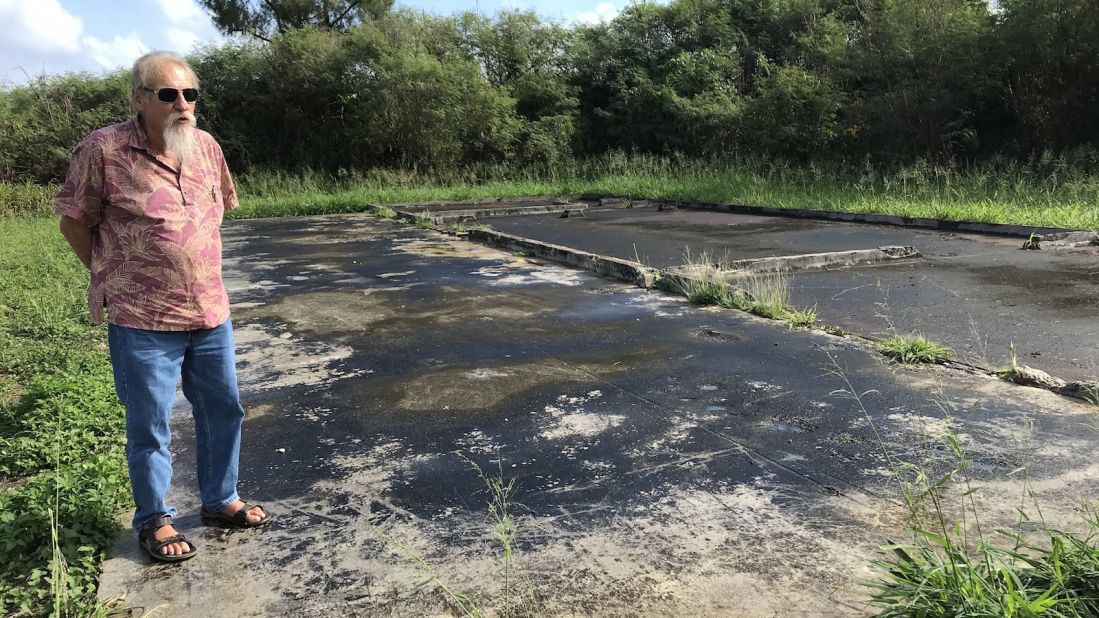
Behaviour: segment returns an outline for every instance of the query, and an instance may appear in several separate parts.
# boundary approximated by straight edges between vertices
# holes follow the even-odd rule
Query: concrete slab
[[[791,275],[792,300],[797,306],[816,306],[822,321],[871,338],[918,331],[955,349],[963,361],[993,369],[1006,366],[1011,345],[1015,346],[1019,361],[1070,381],[1093,381],[1099,378],[1099,324],[1095,308],[1099,306],[1099,248],[1090,246],[1048,251],[1023,251],[1021,239],[875,225],[769,217],[718,212],[630,208],[589,212],[587,216],[563,219],[548,217],[491,219],[494,230],[629,260],[664,270],[681,264],[687,251],[696,256],[704,252],[729,261],[811,253],[874,249],[886,245],[909,245],[921,252],[925,259],[859,268]]]
[[[440,583],[494,614],[584,616],[838,616],[866,614],[864,580],[875,575],[867,561],[886,539],[899,539],[904,512],[890,464],[904,460],[942,471],[952,464],[941,437],[952,429],[968,451],[986,527],[1014,529],[1024,487],[1012,471],[1023,464],[1048,522],[1071,530],[1081,527],[1079,504],[1099,491],[1093,409],[1048,393],[945,369],[915,370],[889,366],[856,344],[818,332],[788,331],[742,313],[694,308],[679,298],[363,215],[230,222],[225,227],[225,274],[232,298],[246,408],[241,491],[279,513],[267,529],[235,533],[201,528],[196,515],[193,432],[183,401],[173,422],[176,474],[171,499],[181,510],[180,527],[195,539],[201,555],[180,565],[149,564],[128,534],[120,538],[100,580],[101,597],[125,595],[130,607],[158,615],[449,616],[455,609]],[[487,506],[487,485],[455,450],[514,487],[514,510],[522,524],[507,583]],[[848,386],[864,395],[862,405],[834,393]],[[961,504],[959,487],[950,487],[947,509]]]

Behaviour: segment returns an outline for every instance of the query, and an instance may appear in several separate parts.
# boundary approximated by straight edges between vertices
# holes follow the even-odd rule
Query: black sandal
[[[201,517],[204,525],[211,525],[232,528],[253,528],[262,526],[268,523],[272,520],[273,516],[267,509],[260,505],[246,503],[232,515],[228,515],[220,511],[207,511],[204,506],[201,510]],[[260,508],[264,515],[263,518],[256,522],[248,522],[248,512],[255,508]]]
[[[196,546],[185,538],[184,534],[177,534],[158,540],[155,535],[156,530],[167,525],[172,525],[173,521],[170,516],[164,515],[146,522],[139,531],[138,538],[140,547],[155,560],[166,562],[179,562],[192,558],[197,552]],[[164,554],[161,550],[168,545],[181,541],[190,547],[189,551],[182,554]]]

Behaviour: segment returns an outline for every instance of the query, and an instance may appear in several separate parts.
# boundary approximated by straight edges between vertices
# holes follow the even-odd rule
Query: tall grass
[[[587,194],[814,209],[1099,230],[1099,173],[1047,155],[1025,162],[999,158],[968,167],[920,160],[902,167],[818,163],[802,164],[751,157],[705,160],[613,153],[522,169],[501,165],[432,172],[391,170],[343,171],[334,175],[306,170],[294,173],[254,170],[237,178],[242,207],[230,217],[257,217],[363,211],[371,204],[539,195]],[[0,217],[48,215],[57,187],[0,183]]]
[[[365,208],[364,204],[535,195],[588,194],[815,209],[1099,230],[1099,174],[1075,168],[1056,158],[1023,164],[1000,159],[968,168],[918,161],[906,167],[881,169],[871,166],[800,164],[756,158],[707,161],[640,155],[612,154],[600,157],[564,162],[552,168],[532,168],[519,171],[501,166],[449,173],[417,174],[376,170],[363,174],[348,173],[332,178],[309,172],[298,175],[255,172],[241,180],[244,207],[236,216],[269,216],[317,211],[336,212]]]
[[[725,260],[715,260],[709,250],[693,257],[688,250],[684,253],[684,265],[676,270],[673,280],[678,291],[686,296],[690,302],[700,305],[713,305],[745,311],[770,319],[787,321],[791,327],[812,327],[817,321],[815,309],[794,310],[790,305],[789,275],[783,271],[756,272],[732,269]]]

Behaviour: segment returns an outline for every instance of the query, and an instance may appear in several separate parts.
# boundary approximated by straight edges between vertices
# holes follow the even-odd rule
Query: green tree
[[[1099,144],[1099,123],[1095,114],[1099,107],[1099,14],[1095,2],[1088,0],[1003,0],[1000,33],[1000,52],[1009,65],[1008,99],[1012,111],[1020,121],[1023,145],[1029,150],[1066,148],[1086,143]]]
[[[85,73],[35,77],[29,84],[0,93],[0,180],[17,181],[53,182],[63,179],[68,168],[70,154],[75,145],[93,130],[125,120],[132,115],[128,102],[130,87],[128,72],[118,71],[101,77]]]
[[[210,13],[217,28],[227,34],[243,34],[267,41],[277,34],[281,34],[293,29],[311,26],[331,30],[344,31],[356,25],[387,14],[394,0],[200,0],[200,4]]]
[[[979,149],[979,119],[996,106],[1002,92],[1003,62],[994,52],[995,19],[985,0],[868,0],[864,6],[846,66],[847,87],[853,98],[846,119],[864,149],[904,156],[967,156]]]

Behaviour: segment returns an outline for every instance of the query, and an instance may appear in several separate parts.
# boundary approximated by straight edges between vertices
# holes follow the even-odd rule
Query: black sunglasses
[[[175,102],[181,91],[185,102],[191,103],[197,100],[199,92],[196,88],[185,88],[181,90],[173,88],[162,88],[158,90],[143,88],[145,90],[156,93],[159,101],[166,103],[171,103]]]

